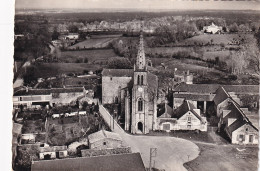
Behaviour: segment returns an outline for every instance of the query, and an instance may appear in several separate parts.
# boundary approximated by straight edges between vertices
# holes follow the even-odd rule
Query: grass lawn
[[[69,63],[77,62],[77,60],[82,60],[86,58],[88,59],[88,63],[96,63],[99,61],[105,61],[112,57],[117,57],[117,56],[112,49],[101,49],[99,50],[89,50],[71,51],[65,51],[61,52],[61,57],[58,59],[62,62],[71,62]]]
[[[251,42],[255,39],[253,35],[251,34],[246,34],[240,33],[242,34],[204,34],[196,36],[193,37],[185,40],[181,42],[180,43],[180,44],[193,45],[194,45],[194,42],[198,42],[196,43],[199,44],[203,43],[204,45],[208,43],[211,43],[211,39],[213,40],[212,44],[219,44],[224,43],[226,45],[234,40],[240,40],[245,39],[246,42]]]
[[[36,66],[35,65],[36,70],[35,75],[37,78],[44,78],[56,76],[61,74],[76,73],[83,73],[84,70],[90,70],[94,71],[100,69],[101,67],[100,65],[96,65],[83,63],[41,63]]]
[[[217,171],[221,171],[226,170],[233,171],[257,171],[258,167],[258,148],[256,147],[249,147],[230,145],[216,145],[204,144],[196,143],[200,149],[200,155],[194,160],[184,164],[184,167],[189,171],[210,171],[208,170]],[[237,150],[237,148],[241,150],[241,149],[245,149],[245,150],[241,152]]]

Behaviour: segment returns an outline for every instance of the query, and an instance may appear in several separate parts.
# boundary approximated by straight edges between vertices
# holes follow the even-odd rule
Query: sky
[[[108,9],[122,9],[126,8],[138,9],[177,9],[181,10],[185,9],[189,9],[193,10],[198,9],[212,9],[235,10],[260,10],[260,0],[239,0],[241,1],[235,0],[231,1],[211,0],[16,0],[16,5],[15,5],[17,9],[22,8],[48,9],[53,8],[58,8],[62,9],[66,8],[93,9],[99,8]]]

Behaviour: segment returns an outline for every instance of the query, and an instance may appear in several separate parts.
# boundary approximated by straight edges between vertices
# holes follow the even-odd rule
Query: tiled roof
[[[213,94],[196,94],[180,93],[174,93],[173,96],[175,98],[182,98],[186,100],[190,100],[201,101],[213,101],[213,98],[216,96]]]
[[[60,88],[44,89],[29,89],[27,93],[26,90],[22,90],[18,91],[15,93],[14,92],[14,96],[18,96],[35,95],[50,95],[52,93],[66,93],[79,92],[83,92],[83,87],[74,87],[70,88]]]
[[[90,157],[68,158],[64,159],[50,160],[36,161],[32,162],[31,171],[65,171],[145,171],[145,167],[142,160],[140,153],[129,153],[127,154],[122,154],[106,156]]]
[[[167,104],[165,104],[164,107],[165,108],[161,110],[163,110],[163,113],[159,116],[157,117],[162,118],[171,118],[173,114],[173,109]]]
[[[190,111],[200,120],[202,120],[201,116],[194,111],[195,108],[196,110],[196,108],[193,104],[186,100],[185,100],[182,105],[177,108],[173,113],[174,113],[173,116],[174,118],[178,118],[178,119],[188,112],[189,111]]]
[[[174,91],[183,92],[188,92],[205,93],[215,93],[217,89],[221,86],[228,92],[234,92],[239,94],[242,93],[249,94],[247,93],[255,94],[259,94],[259,85],[229,85],[211,84],[189,84],[181,83],[181,84],[177,86],[174,90]]]
[[[99,131],[89,135],[88,138],[90,143],[93,143],[100,140],[108,138],[111,139],[122,141],[122,139],[118,134],[111,132],[103,130],[101,130]]]
[[[133,77],[134,71],[133,69],[103,69],[102,74],[102,76],[117,77]]]

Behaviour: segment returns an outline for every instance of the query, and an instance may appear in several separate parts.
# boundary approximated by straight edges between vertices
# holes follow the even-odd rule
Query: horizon
[[[24,9],[25,10],[54,10],[52,9],[61,10],[74,10],[72,9],[87,10],[131,10],[135,11],[138,10],[146,10],[150,11],[159,10],[247,10],[260,11],[260,1],[217,1],[213,0],[207,1],[198,1],[166,0],[120,0],[116,1],[110,0],[57,0],[54,1],[50,0],[16,0],[15,5],[15,9],[18,10]]]

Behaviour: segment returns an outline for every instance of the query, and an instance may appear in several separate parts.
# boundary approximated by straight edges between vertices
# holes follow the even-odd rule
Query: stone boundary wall
[[[81,150],[81,156],[83,157],[87,157],[102,156],[117,154],[122,154],[131,153],[131,148],[129,147],[124,147],[122,148],[109,149],[97,150],[89,149],[85,150]]]

